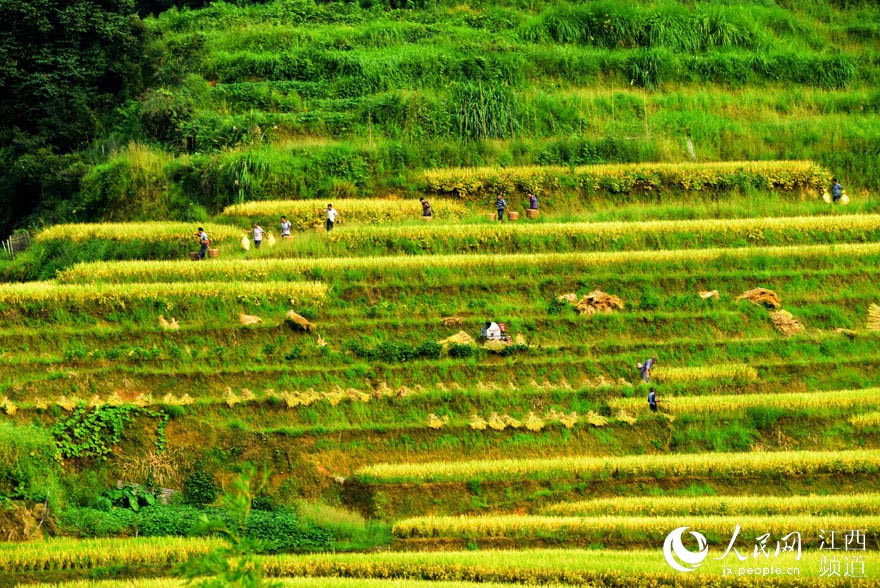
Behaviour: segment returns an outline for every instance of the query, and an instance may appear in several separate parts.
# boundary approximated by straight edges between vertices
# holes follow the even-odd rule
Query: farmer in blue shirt
[[[497,212],[497,218],[499,222],[503,220],[505,210],[507,205],[506,201],[503,197],[499,195],[496,200],[495,204]]]
[[[843,193],[843,187],[839,182],[837,178],[833,178],[831,187],[832,197],[833,202],[837,203],[842,197]]]
[[[649,358],[643,363],[637,363],[637,367],[644,382],[649,382],[650,378],[650,373],[653,367],[657,362],[657,358]]]

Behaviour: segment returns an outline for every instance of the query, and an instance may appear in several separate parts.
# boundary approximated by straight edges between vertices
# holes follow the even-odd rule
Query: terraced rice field
[[[330,500],[393,525],[390,546],[401,553],[262,557],[267,574],[285,578],[283,586],[333,586],[355,577],[359,587],[397,583],[430,586],[535,582],[544,585],[726,585],[725,567],[797,567],[800,576],[776,575],[771,585],[806,586],[831,574],[826,585],[876,585],[877,522],[879,333],[870,327],[869,307],[880,300],[876,267],[880,254],[875,215],[835,215],[666,222],[604,223],[554,220],[493,224],[470,212],[419,226],[400,219],[378,227],[353,220],[323,234],[307,230],[258,252],[237,250],[240,231],[221,229],[221,257],[205,261],[124,259],[78,263],[59,272],[53,281],[0,286],[4,420],[51,423],[107,407],[136,405],[152,411],[139,438],[149,446],[159,425],[167,447],[195,456],[208,444],[270,463],[273,486],[298,483],[298,493]],[[33,551],[7,549],[0,554],[0,573],[33,579],[43,571],[65,580],[112,564],[163,576],[191,550],[205,552],[211,545],[193,539],[127,540],[112,543],[59,542]],[[681,526],[704,534],[714,558],[692,576],[675,570],[662,559],[665,537]],[[576,299],[596,289],[620,297],[623,306],[609,313],[581,314],[558,296],[574,292]],[[492,350],[474,342],[486,320],[504,322],[515,342]],[[659,413],[649,412],[636,362],[658,357],[651,381],[661,397]],[[771,288],[780,304],[757,304],[742,298],[746,290]],[[800,322],[799,332],[782,333],[772,317],[783,309]],[[181,230],[177,226],[143,235],[167,246]],[[75,242],[76,227],[54,228],[52,240]],[[176,579],[137,580],[142,586],[177,586]],[[307,319],[308,328],[296,327],[286,316],[291,309]],[[304,249],[336,249],[339,255],[304,256]],[[805,558],[791,561],[795,531]],[[831,564],[825,549],[833,539],[840,548]],[[738,550],[720,559],[732,537]]]

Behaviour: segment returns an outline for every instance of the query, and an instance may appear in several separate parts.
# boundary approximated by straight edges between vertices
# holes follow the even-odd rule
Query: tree
[[[47,148],[52,154],[67,154],[89,143],[101,132],[104,119],[117,106],[140,91],[143,65],[144,31],[133,0],[0,0],[0,98],[0,148],[5,166],[17,166],[19,158]],[[28,189],[6,182],[0,188],[0,206],[18,218],[32,211],[43,198],[41,178],[27,177]]]

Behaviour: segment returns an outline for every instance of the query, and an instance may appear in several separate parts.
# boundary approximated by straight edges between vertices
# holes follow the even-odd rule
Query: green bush
[[[450,358],[461,359],[472,357],[475,353],[475,348],[473,345],[453,343],[449,345],[448,352]]]
[[[120,536],[132,536],[136,533],[138,512],[128,509],[114,509],[107,511],[93,508],[80,507],[65,509],[58,517],[59,524],[65,533],[79,537],[90,538]]]
[[[43,501],[48,500],[49,504],[56,509],[63,505],[65,497],[61,482],[61,469],[58,450],[52,437],[48,431],[32,426],[18,426],[11,423],[1,423],[0,428],[0,498],[21,499]]]
[[[219,488],[216,483],[212,474],[201,469],[195,469],[186,476],[183,485],[183,499],[186,504],[200,507],[214,502],[219,494]]]

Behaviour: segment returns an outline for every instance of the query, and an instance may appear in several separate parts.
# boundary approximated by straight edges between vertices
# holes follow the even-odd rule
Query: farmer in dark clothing
[[[208,248],[210,242],[207,234],[202,227],[198,227],[196,235],[199,239],[200,245],[200,249],[198,253],[198,259],[204,259],[207,252]]]
[[[647,398],[650,410],[653,412],[658,412],[658,400],[656,396],[656,391],[654,387],[651,387]]]
[[[420,198],[420,202],[422,206],[423,217],[432,217],[432,212],[430,203],[424,198]]]

